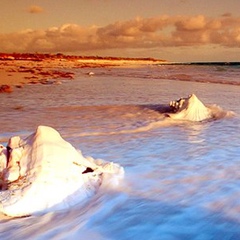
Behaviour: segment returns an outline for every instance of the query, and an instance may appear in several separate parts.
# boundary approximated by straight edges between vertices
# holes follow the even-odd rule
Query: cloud
[[[232,15],[232,14],[228,12],[221,15],[223,17],[231,17]]]
[[[176,28],[177,26],[178,31],[192,31],[201,30],[205,29],[207,22],[206,18],[202,15],[199,15],[195,17],[181,19],[175,23]]]
[[[191,16],[169,16],[167,15],[150,18],[138,18],[127,21],[120,21],[101,27],[97,26],[83,27],[76,24],[65,24],[59,27],[54,27],[43,30],[29,30],[7,34],[0,34],[0,52],[41,52],[86,53],[94,53],[112,50],[114,49],[118,52],[125,49],[135,49],[135,53],[139,49],[159,49],[169,47],[189,47],[213,45],[214,46],[234,48],[240,48],[240,18],[233,17],[229,14],[217,18],[209,18],[203,15]]]
[[[32,14],[36,14],[44,12],[43,8],[39,6],[35,5],[31,5],[33,6],[29,6],[29,9],[28,7],[27,12],[28,12]]]

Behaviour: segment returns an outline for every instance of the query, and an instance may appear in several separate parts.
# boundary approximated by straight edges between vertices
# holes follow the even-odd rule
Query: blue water
[[[34,131],[38,125],[48,125],[57,129],[65,139],[82,151],[84,155],[115,162],[123,166],[125,170],[125,178],[117,189],[110,190],[102,189],[84,206],[80,204],[67,211],[47,213],[43,215],[16,219],[1,218],[0,239],[141,239],[184,239],[240,239],[240,179],[239,175],[240,153],[240,101],[240,86],[231,84],[239,81],[239,69],[223,67],[218,69],[214,66],[150,66],[145,68],[135,69],[92,69],[96,73],[92,78],[85,75],[83,70],[77,70],[77,80],[63,82],[63,85],[29,85],[8,95],[0,94],[0,141],[5,144],[9,137],[15,135],[26,136]],[[205,104],[216,104],[227,110],[235,111],[236,116],[203,123],[164,121],[162,115],[153,109],[160,104],[163,104],[194,92]],[[195,82],[207,76],[219,83]],[[174,80],[171,76],[180,74],[187,79]],[[231,83],[222,83],[222,79]]]

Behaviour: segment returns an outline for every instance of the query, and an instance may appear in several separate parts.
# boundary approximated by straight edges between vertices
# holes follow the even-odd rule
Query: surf
[[[89,107],[91,111],[95,110],[95,116],[104,109],[106,116],[110,119],[114,118],[126,125],[116,126],[112,129],[110,124],[104,131],[85,131],[78,133],[74,133],[70,136],[75,137],[95,136],[112,135],[131,134],[150,131],[154,129],[171,126],[175,126],[181,124],[198,123],[217,120],[234,117],[236,113],[226,110],[215,104],[205,104],[194,94],[190,94],[189,96],[180,98],[169,102],[169,104],[142,105],[130,106],[132,105],[120,106],[111,105],[107,106],[99,106]],[[79,109],[86,109],[86,107],[81,108]]]

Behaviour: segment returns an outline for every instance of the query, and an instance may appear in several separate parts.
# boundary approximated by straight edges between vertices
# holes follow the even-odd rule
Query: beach
[[[0,85],[7,85],[11,86],[12,91],[16,87],[20,88],[27,84],[36,84],[40,83],[45,84],[60,84],[62,80],[72,80],[75,78],[75,74],[73,70],[77,69],[90,68],[103,68],[126,67],[140,67],[148,65],[157,64],[165,62],[161,60],[135,59],[115,59],[87,57],[77,58],[63,58],[54,56],[50,58],[42,55],[40,59],[35,57],[30,58],[19,56],[17,58],[10,55],[3,55],[0,60]]]
[[[117,163],[124,168],[125,174],[121,184],[113,189],[102,188],[84,204],[80,202],[68,209],[60,211],[53,211],[22,218],[11,218],[1,215],[1,222],[0,239],[71,239],[75,238],[116,239],[239,239],[239,210],[239,153],[240,109],[237,100],[239,96],[239,66],[222,65],[212,66],[155,64],[155,62],[144,64],[119,64],[108,66],[96,65],[91,62],[59,61],[50,63],[55,67],[49,68],[50,64],[44,61],[25,62],[6,59],[7,64],[0,65],[7,77],[12,79],[13,92],[0,94],[0,143],[6,146],[9,138],[13,136],[27,137],[35,131],[39,125],[50,126],[57,130],[65,140],[69,142],[85,156]],[[159,106],[168,105],[170,101],[187,96],[194,92],[203,103],[210,106],[215,105],[224,110],[235,112],[233,116],[204,122],[172,121],[156,110]],[[30,68],[38,73],[51,71],[68,72],[74,78],[46,76],[29,72]],[[20,66],[27,67],[27,72],[13,72],[16,76],[20,75],[26,82],[22,83],[20,78],[16,81],[6,69],[25,69]],[[1,84],[10,84],[9,80]],[[15,87],[21,83],[23,87]],[[38,78],[29,79],[25,76]],[[34,79],[37,83],[31,83]]]
[[[0,55],[0,240],[69,240],[76,239],[111,240],[240,240],[240,193],[239,188],[240,134],[240,1],[195,1],[179,0],[157,1],[85,1],[36,1],[1,1]]]

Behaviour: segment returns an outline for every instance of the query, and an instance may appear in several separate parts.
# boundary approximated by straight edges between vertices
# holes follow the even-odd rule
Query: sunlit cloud
[[[232,15],[232,14],[227,12],[227,13],[222,14],[222,17],[231,17]]]
[[[225,14],[218,18],[210,18],[202,15],[192,16],[167,16],[167,15],[150,18],[138,18],[127,21],[119,21],[102,27],[98,26],[85,27],[75,24],[67,24],[57,27],[53,27],[43,30],[29,30],[8,34],[0,34],[0,43],[1,41],[0,51],[5,52],[57,52],[78,53],[102,51],[112,49],[120,50],[127,49],[154,49],[166,47],[184,47],[205,46],[209,45],[223,47],[240,48],[240,18],[233,17],[229,14]]]
[[[32,13],[30,14],[35,14],[42,13],[44,11],[42,7],[35,5],[31,5],[33,6],[29,6],[29,9],[28,7],[27,12]]]

